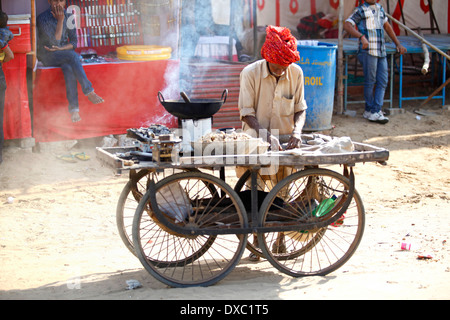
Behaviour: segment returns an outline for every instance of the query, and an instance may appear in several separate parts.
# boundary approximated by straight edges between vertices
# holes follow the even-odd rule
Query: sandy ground
[[[384,147],[390,150],[390,158],[386,166],[374,163],[358,164],[355,168],[357,188],[363,199],[366,211],[366,227],[362,242],[354,255],[343,267],[324,277],[293,278],[279,272],[266,261],[250,262],[246,251],[238,266],[223,280],[211,287],[178,289],[170,288],[153,278],[124,246],[118,234],[115,221],[116,202],[127,180],[127,175],[116,176],[110,168],[103,166],[95,157],[95,146],[91,143],[80,143],[74,148],[91,156],[91,160],[68,164],[56,158],[55,154],[68,152],[64,150],[37,153],[17,148],[5,149],[5,160],[0,169],[0,299],[255,299],[450,299],[450,246],[448,242],[450,221],[450,111],[444,110],[436,103],[430,103],[426,109],[438,113],[417,119],[412,107],[405,106],[406,113],[393,116],[387,125],[372,124],[363,119],[361,109],[353,108],[359,112],[356,117],[334,116],[332,134],[338,136],[350,136],[352,140]],[[126,291],[126,280],[135,279],[141,282],[143,288]],[[418,249],[407,251],[401,251],[401,242],[414,243]],[[417,256],[426,254],[433,258],[420,261]],[[11,204],[6,200],[10,197],[15,198]]]

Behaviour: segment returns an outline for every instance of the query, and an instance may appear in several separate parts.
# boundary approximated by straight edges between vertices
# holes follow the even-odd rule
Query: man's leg
[[[373,90],[375,85],[376,79],[376,64],[374,64],[373,57],[369,55],[369,54],[365,52],[358,53],[358,58],[363,67],[364,81],[364,88],[365,110],[367,112],[373,112]]]
[[[374,95],[373,106],[375,112],[380,112],[382,108],[384,101],[385,91],[387,87],[388,83],[388,66],[386,57],[382,58],[378,58],[375,89]]]
[[[358,58],[363,65],[364,79],[364,98],[366,102],[365,110],[363,117],[369,120],[369,121],[384,124],[390,120],[382,114],[381,109],[383,102],[385,89],[387,85],[387,59],[380,59],[385,61],[385,64],[381,64],[382,69],[385,65],[386,79],[382,77],[378,78],[379,58],[370,55],[366,53],[359,53]],[[377,101],[375,99],[374,88],[378,79],[380,82],[380,87],[377,92],[378,96]],[[381,104],[380,101],[380,95],[381,97]]]
[[[68,107],[72,122],[77,122],[81,120],[79,114],[78,95],[77,80],[74,74],[74,72],[70,64],[63,64],[60,66],[64,75],[66,91],[66,96],[69,103]]]
[[[88,79],[82,65],[79,55],[75,51],[71,50],[67,50],[65,51],[57,51],[53,52],[47,56],[43,62],[45,66],[50,66],[61,67],[61,69],[63,65],[69,65],[71,68],[71,73],[74,78],[81,84],[82,91],[88,98],[91,102],[96,104],[99,103],[104,102],[102,98],[95,94],[92,84]],[[76,105],[78,108],[78,99]]]
[[[371,67],[375,72],[375,91],[373,95],[373,98],[371,110],[371,115],[367,118],[369,121],[378,123],[385,124],[390,120],[384,116],[381,110],[383,104],[384,98],[385,90],[387,86],[388,78],[387,63],[387,59],[385,58],[371,57],[370,60]],[[373,74],[370,75],[373,76]]]
[[[97,104],[105,101],[95,93],[92,84],[88,79],[78,55],[75,51],[70,51],[69,50],[70,54],[67,58],[69,59],[67,63],[71,65],[73,73],[80,84],[82,91],[88,98],[92,103]]]

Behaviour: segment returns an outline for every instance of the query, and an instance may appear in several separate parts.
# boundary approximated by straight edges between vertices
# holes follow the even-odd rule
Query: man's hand
[[[73,45],[69,43],[70,44],[65,45],[61,47],[57,46],[54,45],[50,47],[44,46],[45,49],[52,52],[59,51],[70,50],[74,49]]]
[[[397,52],[401,54],[399,55],[402,55],[406,53],[407,51],[407,49],[400,44],[399,44],[395,47],[397,48]]]
[[[407,49],[400,44],[400,42],[395,34],[395,33],[391,25],[387,22],[383,25],[384,29],[388,35],[393,41],[396,45],[397,52],[401,54],[402,55],[406,53],[407,51]]]
[[[65,16],[64,13],[64,8],[58,5],[54,5],[56,6],[52,6],[52,11],[51,9],[52,14],[58,22],[60,22],[64,21]]]
[[[268,136],[268,140],[267,140],[270,144],[271,150],[274,151],[281,151],[283,150],[278,139],[274,136],[270,134]]]
[[[362,36],[360,40],[361,40],[362,45],[362,49],[367,49],[369,47],[369,43],[365,36]]]
[[[4,53],[4,56],[3,61],[0,61],[1,63],[5,63],[13,59],[14,59],[14,54],[9,46],[6,47],[0,50],[0,52]]]
[[[289,140],[287,145],[286,150],[292,149],[299,148],[301,144],[301,139],[297,137],[295,136],[297,135],[292,135]]]
[[[287,145],[286,150],[297,148],[300,148],[301,144],[301,132],[306,120],[306,113],[303,109],[303,111],[296,112],[294,115],[294,129],[290,138]]]
[[[50,47],[52,48],[45,46],[43,47],[48,51],[54,52],[56,51],[60,51],[62,50],[61,47],[55,46]]]
[[[63,27],[65,15],[65,11],[64,8],[58,5],[54,5],[56,6],[52,6],[52,11],[51,9],[52,14],[57,21],[57,24],[55,32],[55,39],[58,41],[60,41],[62,37]]]

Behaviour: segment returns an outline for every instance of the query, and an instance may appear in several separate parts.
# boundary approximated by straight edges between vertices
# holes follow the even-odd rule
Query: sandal
[[[252,252],[251,254],[250,252],[249,259],[250,261],[254,261],[255,262],[260,261],[260,259],[261,257]]]
[[[76,163],[77,162],[74,157],[73,155],[58,155],[57,158],[66,162],[72,163]]]
[[[86,161],[90,159],[90,156],[87,155],[83,152],[79,153],[72,153],[71,155],[76,158],[83,161]]]

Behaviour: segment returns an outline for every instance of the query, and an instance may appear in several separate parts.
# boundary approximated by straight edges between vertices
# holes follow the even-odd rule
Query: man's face
[[[48,0],[48,2],[52,8],[56,6],[59,6],[63,8],[64,10],[66,5],[66,0]]]
[[[287,70],[288,66],[282,66],[277,64],[271,63],[269,61],[269,67],[270,71],[273,75],[278,77],[282,76],[285,72]]]
[[[365,2],[371,5],[375,4],[376,0],[365,0]]]

